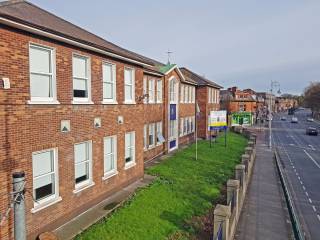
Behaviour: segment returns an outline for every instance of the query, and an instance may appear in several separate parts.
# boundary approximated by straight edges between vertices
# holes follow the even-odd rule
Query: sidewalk
[[[278,177],[272,151],[268,147],[266,143],[267,136],[265,131],[254,131],[257,135],[257,156],[251,181],[248,187],[247,194],[241,214],[234,239],[239,240],[266,240],[270,239],[285,240],[292,239],[291,237],[292,233],[290,220],[286,206],[284,196],[282,191],[279,177]]]

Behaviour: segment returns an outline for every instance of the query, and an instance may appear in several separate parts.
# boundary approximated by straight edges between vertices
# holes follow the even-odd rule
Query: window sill
[[[133,163],[129,163],[125,164],[125,165],[124,169],[126,170],[131,168],[137,165],[136,164],[135,162],[131,162]]]
[[[149,145],[148,148],[148,150],[150,150],[156,147],[154,146],[156,145]]]
[[[100,103],[107,105],[115,105],[119,103],[116,101],[106,101],[104,100]]]
[[[31,213],[33,214],[38,212],[48,207],[61,201],[62,201],[62,199],[60,196],[56,198],[44,203],[38,205],[31,209]]]
[[[111,172],[104,174],[104,177],[103,175],[102,180],[106,180],[112,177],[117,175],[118,173],[118,171],[111,171]]]
[[[82,186],[77,188],[74,190],[73,191],[74,194],[76,194],[82,191],[91,187],[95,185],[95,184],[96,183],[92,182],[87,185]]]
[[[32,100],[28,100],[27,103],[31,105],[56,105],[60,104],[60,102],[56,100],[51,101],[47,100],[49,101],[42,101]]]
[[[95,103],[91,101],[82,101],[84,102],[81,101],[73,100],[71,103],[75,105],[92,105]]]
[[[131,105],[135,105],[137,103],[135,102],[131,102],[133,101],[128,102],[124,101],[123,104]]]

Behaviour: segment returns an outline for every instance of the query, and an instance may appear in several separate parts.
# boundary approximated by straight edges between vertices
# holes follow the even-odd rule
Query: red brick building
[[[196,81],[185,77],[177,66],[173,64],[165,65],[117,46],[109,42],[25,1],[0,2],[0,167],[0,212],[4,213],[9,205],[12,188],[12,172],[24,171],[26,175],[26,218],[28,238],[32,239],[41,232],[55,229],[125,186],[143,177],[144,169],[144,162],[178,148],[182,144],[194,141]],[[12,213],[0,228],[0,239],[13,239],[13,218]],[[4,82],[10,82],[10,87],[4,87]]]
[[[197,74],[186,68],[180,68],[181,72],[185,75],[185,77],[191,81],[195,81],[197,85],[196,92],[196,98],[198,105],[200,109],[200,113],[197,122],[197,127],[198,137],[201,138],[207,139],[211,136],[208,130],[210,111],[220,110],[220,90],[222,87],[215,83]]]
[[[227,110],[228,114],[236,113],[241,112],[247,112],[252,113],[253,119],[255,119],[255,117],[257,110],[257,98],[256,93],[252,90],[251,89],[241,90],[236,87],[231,87],[226,90],[222,90],[221,93],[221,97],[220,101],[221,105],[221,109],[223,109]]]

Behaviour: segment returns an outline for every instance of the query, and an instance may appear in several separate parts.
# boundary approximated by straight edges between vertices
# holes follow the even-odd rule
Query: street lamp
[[[269,112],[269,117],[268,115],[269,121],[269,147],[271,150],[272,146],[272,122],[271,124],[272,119],[272,117],[271,119],[273,109],[272,106],[272,102],[273,92],[278,92],[276,93],[281,94],[280,87],[280,83],[276,81],[272,81],[271,79],[270,97]],[[277,91],[275,90],[278,89]]]

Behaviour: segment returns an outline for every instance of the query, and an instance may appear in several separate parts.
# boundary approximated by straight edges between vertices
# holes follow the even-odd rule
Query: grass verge
[[[211,149],[208,141],[198,141],[198,161],[195,160],[195,144],[185,149],[179,151],[169,158],[161,163],[146,170],[146,173],[159,176],[154,183],[147,187],[138,191],[123,207],[118,209],[109,217],[92,226],[81,234],[75,238],[79,240],[94,239],[129,240],[172,239],[190,239],[195,238],[198,230],[197,224],[192,223],[194,217],[204,215],[216,202],[219,197],[222,185],[233,175],[235,165],[240,162],[240,158],[244,151],[247,141],[244,137],[230,132],[228,135],[228,143],[226,149],[224,146],[224,137],[219,138],[216,144],[215,143]]]

